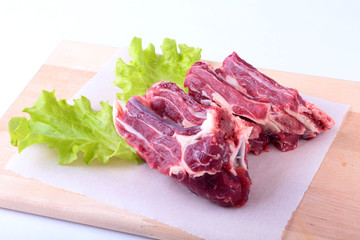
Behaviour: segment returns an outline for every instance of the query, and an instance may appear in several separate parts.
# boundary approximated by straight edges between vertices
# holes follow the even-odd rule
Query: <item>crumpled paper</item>
[[[280,239],[283,231],[293,212],[297,207],[313,178],[338,131],[349,106],[331,102],[307,96],[302,97],[314,103],[335,119],[336,124],[330,131],[323,133],[310,141],[301,141],[296,150],[284,153],[272,147],[269,152],[264,152],[257,156],[249,154],[248,159],[250,176],[253,182],[248,202],[241,208],[222,208],[192,193],[184,187],[169,177],[160,174],[155,170],[151,169],[145,164],[139,166],[125,161],[114,161],[105,166],[95,163],[87,165],[79,161],[69,166],[57,165],[57,151],[48,148],[43,144],[34,145],[26,149],[20,154],[13,156],[5,168],[26,177],[32,178],[63,189],[82,194],[88,197],[170,225],[202,238],[209,239]],[[116,56],[73,98],[77,98],[82,94],[90,99],[95,109],[100,109],[99,101],[108,101],[111,105],[120,89],[113,85],[115,64],[118,56],[127,62],[130,58],[125,48],[119,50]]]

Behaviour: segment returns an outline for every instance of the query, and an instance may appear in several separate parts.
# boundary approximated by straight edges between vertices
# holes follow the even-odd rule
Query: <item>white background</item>
[[[176,39],[178,43],[183,43],[202,48],[202,58],[220,61],[233,51],[237,52],[240,56],[256,67],[322,76],[360,82],[360,1],[238,1],[87,1],[0,1],[0,116],[4,113],[62,39],[94,43],[118,47],[128,45],[134,36],[143,37],[144,47],[151,41],[158,49],[165,37]],[[91,227],[0,209],[0,239],[26,239],[31,235],[37,239],[115,239],[139,239],[137,237]]]

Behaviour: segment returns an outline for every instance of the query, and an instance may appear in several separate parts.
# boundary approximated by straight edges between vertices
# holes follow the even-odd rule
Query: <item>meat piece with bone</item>
[[[326,131],[334,126],[334,121],[327,115],[313,104],[306,101],[298,94],[297,90],[284,87],[279,84],[274,80],[266,76],[250,65],[242,60],[235,52],[225,59],[221,67],[215,70],[210,66],[203,62],[197,62],[190,68],[186,76],[185,83],[185,87],[189,87],[189,94],[200,103],[210,105],[215,104],[230,110],[234,114],[259,124],[262,128],[270,137],[275,146],[283,151],[293,150],[297,147],[299,138],[308,139],[314,138],[318,133]]]
[[[139,96],[135,96],[129,99],[126,106],[121,107],[120,102],[115,102],[113,117],[117,131],[137,152],[148,164],[152,168],[156,169],[161,173],[171,177],[184,185],[191,191],[223,207],[242,206],[247,201],[251,183],[247,170],[247,163],[246,156],[248,149],[248,139],[252,128],[245,125],[243,120],[235,117],[227,110],[219,107],[206,107],[206,119],[197,123],[196,119],[204,113],[198,114],[190,109],[187,114],[192,115],[193,119],[188,116],[186,121],[177,115],[167,116],[157,113],[151,106],[150,92],[146,98]],[[193,100],[178,88],[174,92],[187,97],[183,102],[176,98],[166,98],[172,105],[179,106],[184,103],[188,108]],[[184,127],[188,122],[192,122],[189,127]]]
[[[180,125],[184,127],[189,127],[201,125],[207,118],[207,112],[209,107],[198,103],[187,94],[174,83],[170,82],[160,81],[162,82],[155,83],[152,87],[148,89],[146,94],[144,97],[149,103],[151,108],[158,114],[164,118],[171,120]]]
[[[149,89],[144,97],[148,100],[151,107],[155,112],[164,118],[171,120],[178,124],[182,125],[184,127],[188,127],[200,125],[206,120],[209,106],[204,105],[197,102],[182,90],[174,83],[170,82],[158,82]],[[245,125],[252,128],[252,130],[248,140],[249,144],[249,148],[248,150],[256,155],[260,154],[262,150],[266,150],[271,141],[258,125],[248,121],[242,121]]]

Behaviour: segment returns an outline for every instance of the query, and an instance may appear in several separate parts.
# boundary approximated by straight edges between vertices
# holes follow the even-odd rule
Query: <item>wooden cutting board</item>
[[[110,60],[116,52],[118,48],[70,41],[62,41],[50,56],[34,77],[0,120],[0,199],[0,207],[21,211],[64,220],[160,239],[198,239],[192,235],[159,222],[104,204],[81,195],[59,189],[35,180],[24,178],[4,169],[6,164],[17,149],[11,146],[7,130],[7,121],[14,116],[26,116],[21,112],[24,107],[33,105],[43,89],[50,91],[56,89],[57,98],[70,98]],[[339,132],[324,159],[310,186],[289,222],[283,234],[283,239],[360,239],[360,83],[271,70],[259,69],[285,86],[296,88],[302,93],[332,101],[352,105]]]

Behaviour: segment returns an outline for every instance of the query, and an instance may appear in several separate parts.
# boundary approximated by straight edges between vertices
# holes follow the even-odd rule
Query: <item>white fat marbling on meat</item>
[[[247,95],[248,97],[249,95],[247,94],[247,90],[240,85],[237,80],[229,75],[227,75],[225,79],[227,83],[228,83],[240,92],[241,92]]]
[[[127,131],[137,136],[143,140],[147,142],[147,141],[143,136],[142,134],[137,131],[131,126],[125,123],[118,118],[116,118],[116,121],[121,123],[121,124],[125,129]]]
[[[172,167],[170,169],[169,175],[178,173],[180,170],[184,169],[183,171],[194,177],[198,177],[202,176],[206,173],[211,174],[215,174],[218,172],[204,171],[199,171],[193,172],[190,168],[186,163],[184,159],[184,153],[188,145],[195,143],[195,142],[203,136],[208,134],[214,132],[215,128],[215,112],[211,109],[210,108],[207,112],[207,118],[203,123],[201,126],[201,131],[194,135],[187,136],[178,134],[174,134],[175,139],[181,144],[182,150],[182,155],[180,165]]]
[[[305,127],[307,129],[311,131],[312,132],[319,132],[317,127],[314,123],[314,122],[309,119],[309,118],[302,114],[302,112],[306,111],[308,112],[309,110],[307,108],[303,107],[303,111],[295,112],[288,109],[285,109],[285,110],[288,114],[292,116],[302,123]]]
[[[212,100],[220,106],[230,111],[231,112],[232,112],[232,108],[231,106],[219,93],[215,92],[213,93],[212,94]]]

